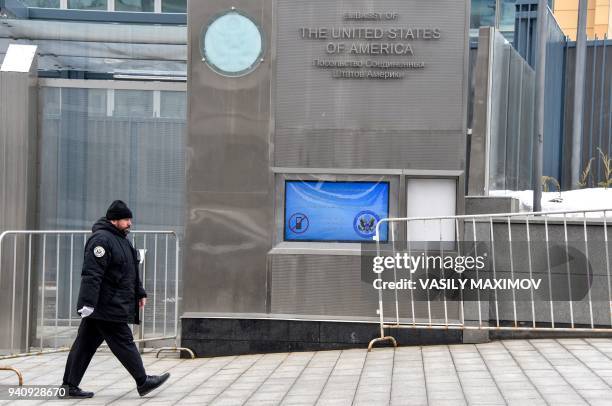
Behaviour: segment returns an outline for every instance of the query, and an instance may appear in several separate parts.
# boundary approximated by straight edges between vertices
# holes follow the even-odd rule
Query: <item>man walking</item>
[[[146,304],[146,295],[139,277],[138,268],[138,253],[126,237],[131,227],[132,212],[123,201],[115,200],[108,209],[106,215],[95,223],[92,228],[93,233],[86,243],[80,288],[77,305],[78,312],[82,317],[77,336],[68,356],[62,384],[68,387],[67,397],[76,398],[91,398],[95,394],[81,390],[78,386],[94,354],[104,340],[112,352],[129,372],[135,380],[139,394],[143,396],[163,384],[170,377],[169,372],[159,376],[147,376],[141,357],[134,342],[128,323],[139,324],[139,309]]]

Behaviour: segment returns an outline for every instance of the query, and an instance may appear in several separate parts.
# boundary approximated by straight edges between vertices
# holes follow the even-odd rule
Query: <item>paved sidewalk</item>
[[[95,398],[82,401],[60,400],[50,403],[60,405],[92,405],[96,404],[135,405],[141,404],[154,405],[243,405],[444,405],[612,405],[612,339],[543,339],[539,340],[509,340],[476,345],[450,345],[419,347],[379,348],[370,353],[363,349],[315,352],[237,356],[190,360],[179,359],[171,355],[156,359],[153,354],[145,354],[144,359],[149,374],[171,371],[170,382],[144,398],[138,397],[133,380],[110,353],[100,352],[96,355],[81,385],[83,389],[96,391]],[[61,353],[0,361],[0,365],[13,365],[23,372],[27,384],[60,384],[67,353]],[[17,381],[14,375],[0,370],[0,384],[13,384]],[[18,401],[14,405],[32,405],[46,402]]]

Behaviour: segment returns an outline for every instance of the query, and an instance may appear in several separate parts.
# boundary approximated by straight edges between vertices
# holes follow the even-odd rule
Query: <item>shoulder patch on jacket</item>
[[[100,258],[104,256],[106,251],[105,250],[102,246],[98,245],[93,250],[93,252],[95,257]]]

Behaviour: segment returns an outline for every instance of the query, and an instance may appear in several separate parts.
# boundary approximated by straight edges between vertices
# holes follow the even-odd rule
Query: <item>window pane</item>
[[[68,9],[77,9],[98,10],[107,10],[107,0],[68,0]]]
[[[51,8],[59,8],[60,4],[60,0],[23,0],[23,3],[28,6],[32,7]]]
[[[88,96],[88,112],[89,116],[105,116],[107,108],[107,89],[89,89]]]
[[[186,119],[186,92],[174,91],[161,91],[160,94],[160,116],[165,118],[182,119]]]
[[[482,26],[495,26],[495,16],[496,0],[472,0],[471,17],[470,27],[476,29]]]
[[[186,0],[162,0],[162,12],[175,13],[186,13]]]
[[[123,11],[146,12],[154,12],[154,0],[115,0],[115,11]]]
[[[61,105],[61,97],[60,88],[56,88],[44,87],[41,92],[43,111],[46,116],[50,116],[55,117],[60,115],[61,111],[60,107]]]
[[[129,90],[115,90],[115,95],[114,116],[121,117],[153,117],[153,91]]]
[[[516,10],[516,0],[502,0],[501,20],[499,26],[500,31],[507,32],[514,31]]]

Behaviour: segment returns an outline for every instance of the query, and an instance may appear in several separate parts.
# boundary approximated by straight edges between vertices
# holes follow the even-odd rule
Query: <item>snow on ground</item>
[[[555,211],[603,210],[604,208],[611,211],[606,213],[607,218],[612,216],[612,188],[608,189],[600,188],[590,188],[577,190],[558,192],[543,192],[541,201],[542,211],[546,212]],[[520,212],[531,212],[533,205],[533,191],[529,190],[521,191],[500,190],[498,191],[490,191],[488,196],[507,196],[519,199],[520,203]],[[587,217],[603,217],[603,211],[587,213]],[[573,214],[568,214],[567,217],[583,217],[583,213],[575,213]]]

